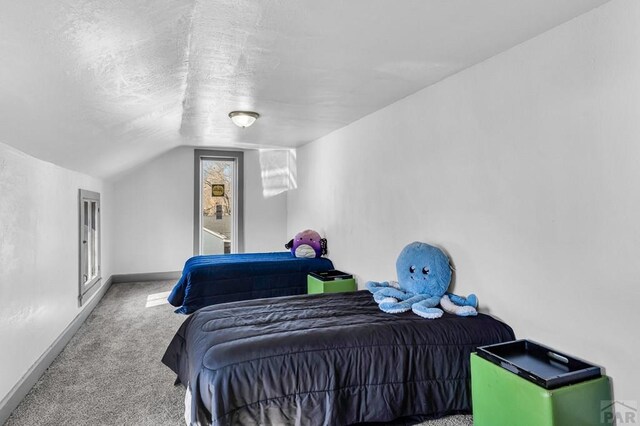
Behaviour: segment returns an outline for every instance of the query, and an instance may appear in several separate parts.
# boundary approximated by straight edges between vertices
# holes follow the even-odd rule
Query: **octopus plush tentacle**
[[[390,301],[395,301],[397,300],[386,296],[378,291],[384,288],[388,288],[389,286],[387,282],[376,282],[370,281],[365,283],[365,288],[373,294],[374,301],[379,304],[383,302]]]
[[[410,293],[391,287],[386,287],[388,288],[383,288],[375,292],[375,295],[378,296],[391,297],[403,301],[410,299],[414,295]]]
[[[443,315],[443,311],[437,307],[440,302],[440,297],[433,296],[412,305],[412,311],[416,314],[424,318],[433,319],[441,317]]]
[[[440,301],[440,305],[444,311],[448,313],[453,314],[460,316],[477,316],[477,311],[475,307],[470,305],[460,305],[455,303],[450,299],[449,295],[444,295]]]
[[[443,310],[439,308],[433,307],[426,307],[419,303],[413,305],[412,310],[414,313],[424,318],[430,319],[434,319],[439,318],[443,315]]]
[[[412,309],[414,305],[425,300],[428,296],[420,295],[411,295],[413,296],[405,300],[393,302],[383,302],[379,304],[379,308],[383,311],[389,313],[397,313],[406,312]]]
[[[394,288],[399,289],[400,287],[398,282],[394,281],[385,281],[381,282],[367,281],[364,287],[372,293],[374,293],[379,290],[383,288]]]
[[[411,297],[413,295],[398,289],[397,282],[377,282],[369,281],[364,286],[373,294],[375,302],[379,304],[382,303],[391,303],[396,302],[399,300],[405,300]]]
[[[477,309],[478,302],[477,298],[475,294],[471,294],[466,297],[459,296],[452,293],[445,293],[453,303],[460,306],[471,306]]]
[[[365,283],[365,288],[370,291],[370,292],[375,294],[377,291],[383,288],[386,288],[390,287],[388,282],[379,282],[369,281]]]

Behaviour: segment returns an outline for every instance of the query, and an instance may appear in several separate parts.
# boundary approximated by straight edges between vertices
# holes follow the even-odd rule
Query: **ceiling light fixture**
[[[233,123],[239,127],[244,128],[251,126],[257,119],[260,115],[258,113],[249,111],[233,111],[228,114]]]

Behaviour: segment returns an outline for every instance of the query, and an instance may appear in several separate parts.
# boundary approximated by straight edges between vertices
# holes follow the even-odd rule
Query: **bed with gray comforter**
[[[187,420],[193,424],[236,425],[343,425],[364,422],[388,422],[399,419],[422,420],[450,414],[470,412],[470,354],[478,346],[513,340],[515,335],[509,326],[487,315],[463,318],[446,314],[438,320],[426,320],[412,313],[388,314],[379,310],[368,291],[348,293],[295,296],[241,301],[203,308],[189,317],[179,329],[163,357],[163,362],[178,375],[178,379],[187,389]]]

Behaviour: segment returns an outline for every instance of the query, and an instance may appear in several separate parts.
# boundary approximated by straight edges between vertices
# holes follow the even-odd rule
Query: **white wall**
[[[287,202],[286,193],[265,197],[263,193],[262,170],[258,151],[246,151],[244,155],[245,181],[244,193],[245,197],[244,213],[245,217],[245,252],[260,252],[285,251],[284,245],[292,238],[287,235]]]
[[[78,305],[78,227],[78,188],[101,192],[102,244],[102,275],[104,284],[111,275],[111,259],[109,235],[111,228],[110,218],[112,199],[108,186],[100,180],[41,161],[0,143],[0,298],[2,305],[0,312],[0,400],[4,398],[13,387],[81,311]]]
[[[457,294],[478,293],[482,311],[494,313],[513,326],[519,338],[531,338],[602,365],[613,378],[618,399],[640,400],[639,341],[638,337],[640,277],[640,99],[640,1],[617,0],[385,108],[298,150],[298,190],[288,193],[288,233],[311,226],[328,236],[330,256],[338,268],[358,274],[360,288],[365,281],[395,278],[394,261],[404,244],[417,240],[434,243],[448,250],[457,268]]]
[[[120,274],[177,271],[182,270],[185,261],[193,255],[194,147],[178,147],[120,177],[114,183],[115,203],[117,207],[114,220],[115,235],[114,272]],[[258,151],[248,151],[244,153],[245,183],[245,252],[270,251],[283,251],[286,238],[286,194],[264,199],[262,195],[261,174]]]

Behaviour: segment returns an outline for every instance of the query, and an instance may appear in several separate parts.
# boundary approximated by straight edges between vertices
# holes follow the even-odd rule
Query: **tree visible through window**
[[[204,160],[203,165],[204,182],[203,189],[203,211],[205,215],[210,216],[215,215],[218,204],[222,207],[223,215],[230,215],[232,208],[232,193],[233,189],[231,184],[232,180],[232,169],[233,163],[228,161],[210,161]],[[223,185],[223,196],[214,196],[214,185]]]

